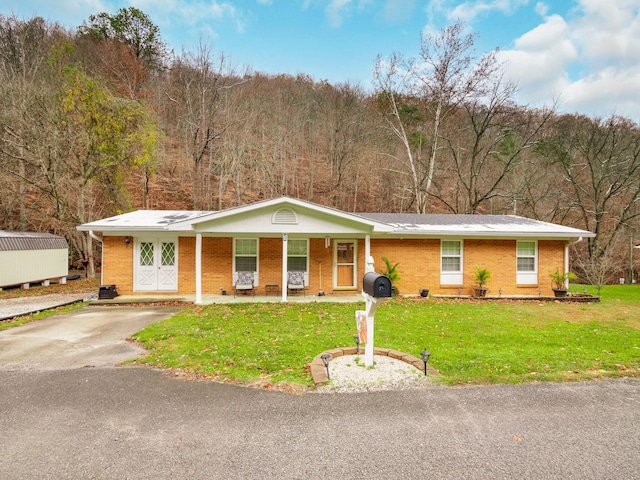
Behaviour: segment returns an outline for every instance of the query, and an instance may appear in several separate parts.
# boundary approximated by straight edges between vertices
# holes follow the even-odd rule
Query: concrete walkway
[[[51,294],[39,296],[30,296],[0,300],[0,321],[7,320],[79,302],[88,302],[92,305],[126,305],[144,303],[195,303],[195,295],[123,295],[110,299],[99,300],[97,293],[86,293],[82,294]],[[203,304],[254,303],[276,303],[281,302],[281,296],[277,295],[236,296],[232,295],[209,294],[203,296]],[[310,294],[305,296],[299,295],[290,295],[287,301],[291,303],[326,302],[343,303],[352,303],[364,301],[362,295],[343,295],[339,296],[329,295],[319,296]]]
[[[151,294],[147,295],[141,294],[135,295],[121,295],[113,299],[91,300],[95,304],[122,304],[143,303],[166,302],[180,302],[195,303],[195,295],[189,295]],[[206,294],[202,296],[202,304],[256,303],[278,303],[282,301],[281,295],[235,295]],[[320,296],[313,294],[305,295],[289,295],[287,302],[292,303],[326,302],[341,303],[351,303],[364,301],[362,294],[344,295],[328,295]]]

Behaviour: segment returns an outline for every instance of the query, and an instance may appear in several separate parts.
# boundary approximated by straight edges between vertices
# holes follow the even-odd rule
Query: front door
[[[336,241],[334,245],[334,288],[339,289],[352,289],[357,287],[357,280],[356,276],[357,270],[357,266],[356,262],[357,256],[356,248],[358,243],[351,241]]]
[[[135,253],[136,261],[134,274],[135,278],[135,285],[134,289],[137,291],[177,291],[177,242],[173,240],[157,239],[138,239],[136,243],[136,249]]]

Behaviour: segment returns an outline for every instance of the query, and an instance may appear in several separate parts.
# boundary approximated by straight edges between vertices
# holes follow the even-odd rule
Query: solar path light
[[[355,334],[353,335],[356,345],[357,349],[356,353],[359,355],[360,353],[359,348],[360,342],[360,338],[359,334]]]
[[[321,358],[324,365],[325,366],[328,380],[330,380],[329,367],[329,360],[331,356],[331,355],[326,353],[321,355]]]
[[[431,354],[427,349],[424,349],[420,354],[421,357],[424,363],[424,371],[425,377],[427,374],[427,364]]]

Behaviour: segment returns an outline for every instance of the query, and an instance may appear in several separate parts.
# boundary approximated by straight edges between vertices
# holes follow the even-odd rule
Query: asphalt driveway
[[[564,384],[540,384],[450,388],[438,387],[415,390],[351,394],[317,394],[295,395],[203,381],[187,381],[150,368],[132,367],[112,368],[116,363],[139,354],[136,348],[123,339],[148,324],[173,313],[172,308],[91,307],[10,330],[0,336],[0,436],[2,440],[0,479],[257,479],[396,478],[481,479],[640,479],[640,379],[626,379]]]
[[[130,336],[150,324],[166,318],[181,310],[181,307],[126,307],[90,306],[76,311],[33,322],[0,332],[0,370],[26,369],[31,370],[48,370],[71,369],[86,367],[113,367],[117,364],[144,354],[144,350],[125,340]]]

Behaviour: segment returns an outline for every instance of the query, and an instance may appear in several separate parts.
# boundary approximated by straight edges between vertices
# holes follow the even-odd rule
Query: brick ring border
[[[326,384],[329,380],[324,364],[322,360],[321,356],[325,354],[330,354],[330,360],[345,355],[357,355],[357,347],[346,347],[344,348],[337,348],[323,352],[317,355],[309,364],[310,371],[315,385],[320,386]],[[374,347],[374,355],[387,356],[404,362],[414,366],[423,372],[425,363],[423,361],[412,355],[397,351],[398,350]],[[427,364],[427,371],[430,376],[441,376],[439,372]]]

